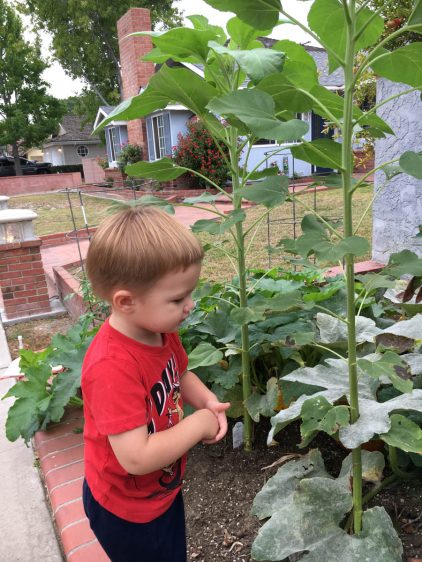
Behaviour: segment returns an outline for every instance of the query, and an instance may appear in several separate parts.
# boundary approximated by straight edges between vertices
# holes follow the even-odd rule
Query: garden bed
[[[250,513],[254,497],[268,479],[275,474],[279,465],[272,468],[266,468],[288,453],[303,453],[309,449],[299,450],[296,445],[300,442],[299,424],[293,424],[278,434],[279,445],[271,448],[266,447],[268,420],[257,427],[257,442],[253,452],[247,454],[242,450],[232,450],[229,436],[220,444],[210,447],[199,445],[190,452],[185,485],[185,506],[187,518],[189,562],[221,562],[250,562],[250,548],[260,525],[257,518]],[[417,562],[422,559],[422,488],[419,481],[402,481],[381,492],[370,504],[384,506],[390,515],[402,541],[404,550],[403,562]],[[348,453],[328,436],[321,434],[312,442],[311,447],[317,447],[321,450],[328,470],[332,475],[337,476],[343,459]]]

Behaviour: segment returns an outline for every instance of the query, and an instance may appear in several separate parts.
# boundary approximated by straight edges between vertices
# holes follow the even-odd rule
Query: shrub
[[[74,164],[72,165],[62,165],[52,166],[50,169],[51,173],[67,173],[80,172],[83,179],[83,177],[84,177],[82,164]]]
[[[188,130],[186,134],[179,133],[178,138],[178,144],[173,149],[173,156],[176,163],[181,166],[187,167],[205,176],[215,183],[220,186],[224,186],[229,176],[229,169],[222,155],[209,132],[201,121],[197,119],[193,119],[189,121],[187,126]],[[210,187],[209,183],[194,174],[188,173],[189,177],[195,178],[196,184],[201,186]]]
[[[130,164],[133,164],[142,160],[143,158],[143,151],[141,146],[134,144],[126,144],[122,149],[117,159],[117,165],[120,170],[124,170],[125,167]]]

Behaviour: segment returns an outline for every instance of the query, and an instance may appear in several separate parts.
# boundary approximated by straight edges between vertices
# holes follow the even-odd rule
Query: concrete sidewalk
[[[12,443],[7,440],[5,433],[5,425],[8,410],[13,403],[13,399],[0,400],[0,458],[1,474],[0,495],[1,499],[0,522],[1,535],[0,546],[0,562],[64,562],[55,533],[45,497],[42,483],[37,469],[34,465],[34,453],[32,447],[26,447],[22,439]],[[10,361],[10,356],[3,328],[0,321],[0,398],[4,396],[10,387],[15,383],[15,379],[8,378],[2,379],[7,373],[7,366]]]

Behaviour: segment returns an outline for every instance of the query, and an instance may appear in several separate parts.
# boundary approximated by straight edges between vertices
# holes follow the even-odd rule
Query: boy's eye
[[[174,303],[178,304],[182,303],[184,299],[182,298],[178,299],[173,300]]]

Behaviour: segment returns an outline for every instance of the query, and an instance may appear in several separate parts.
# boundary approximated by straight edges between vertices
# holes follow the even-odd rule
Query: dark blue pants
[[[86,514],[90,522],[90,526],[102,547],[112,562],[186,562],[186,546],[185,517],[182,493],[180,492],[171,506],[164,514],[148,523],[133,523],[116,516],[101,506],[94,498],[85,480],[83,486],[83,502]]]

